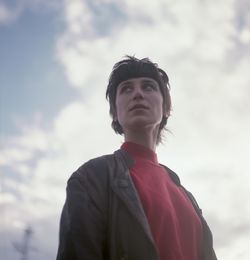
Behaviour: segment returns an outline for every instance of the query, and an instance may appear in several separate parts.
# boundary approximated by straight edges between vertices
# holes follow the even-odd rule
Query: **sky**
[[[92,158],[112,152],[120,147],[124,137],[115,134],[110,125],[109,108],[104,94],[113,64],[128,54],[141,58],[148,57],[169,73],[173,108],[163,143],[157,149],[159,161],[177,172],[184,186],[194,194],[213,232],[215,249],[219,259],[236,260],[249,260],[250,224],[250,180],[249,171],[250,137],[250,107],[249,103],[250,89],[250,0],[158,0],[154,1],[130,0],[0,0],[0,213],[0,260],[20,260],[20,254],[12,245],[22,243],[25,229],[30,226],[33,232],[30,246],[29,259],[55,259],[57,248],[60,213],[65,199],[65,190],[67,179],[82,164]]]

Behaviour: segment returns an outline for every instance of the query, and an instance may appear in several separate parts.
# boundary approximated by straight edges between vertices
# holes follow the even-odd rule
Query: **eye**
[[[146,83],[144,83],[143,88],[148,91],[156,90],[157,89],[154,83],[148,82]]]
[[[123,85],[120,90],[120,93],[128,93],[132,91],[132,85]]]

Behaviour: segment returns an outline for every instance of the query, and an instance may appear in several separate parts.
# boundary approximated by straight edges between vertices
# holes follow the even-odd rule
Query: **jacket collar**
[[[135,164],[135,161],[131,158],[127,152],[121,149],[118,150],[114,152],[116,153],[114,153],[117,158],[122,159],[123,164],[124,168],[128,169]],[[165,168],[168,173],[169,173],[171,178],[177,186],[181,186],[180,178],[179,177],[176,173],[166,166],[162,164],[160,164],[161,166]]]

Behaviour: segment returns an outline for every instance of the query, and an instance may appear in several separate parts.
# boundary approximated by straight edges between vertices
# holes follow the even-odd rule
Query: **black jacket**
[[[66,201],[61,215],[59,245],[57,256],[57,260],[123,260],[127,259],[132,260],[157,260],[159,259],[147,220],[145,215],[138,195],[130,176],[129,169],[135,162],[122,150],[118,150],[113,154],[104,156],[90,160],[73,173],[68,181]],[[189,197],[195,209],[201,220],[203,228],[203,257],[199,260],[217,260],[213,249],[212,234],[206,222],[203,217],[200,209],[191,193],[181,186],[179,178],[175,173],[166,167],[176,185],[182,187]]]

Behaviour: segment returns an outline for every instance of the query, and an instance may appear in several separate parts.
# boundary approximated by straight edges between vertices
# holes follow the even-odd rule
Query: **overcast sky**
[[[0,128],[1,134],[0,150],[0,260],[20,260],[20,254],[13,248],[13,243],[21,243],[24,230],[28,225],[33,228],[30,259],[43,260],[55,260],[58,241],[59,218],[65,198],[66,181],[74,170],[89,159],[117,150],[123,142],[122,136],[117,136],[112,130],[105,93],[108,77],[113,65],[126,54],[135,55],[139,58],[149,57],[167,72],[170,79],[173,110],[169,121],[164,143],[157,148],[159,160],[178,173],[183,183],[196,197],[213,232],[215,248],[219,259],[232,260],[249,260],[250,226],[250,137],[250,102],[250,0],[158,0],[154,1],[136,0],[0,0]]]

